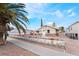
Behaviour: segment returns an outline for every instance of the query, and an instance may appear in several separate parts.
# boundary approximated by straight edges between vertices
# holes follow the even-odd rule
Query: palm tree
[[[6,38],[7,38],[7,31],[9,31],[12,30],[10,29],[9,25],[6,24],[11,24],[14,25],[16,27],[19,33],[19,35],[21,33],[21,29],[25,34],[26,30],[25,29],[26,28],[26,23],[28,23],[28,19],[27,16],[24,15],[27,15],[27,12],[24,10],[25,4],[19,3],[16,4],[16,3],[0,3],[0,40],[4,41],[3,40],[6,41]],[[5,39],[3,39],[3,36]],[[23,26],[23,25],[25,25]],[[25,26],[25,27],[24,27]]]

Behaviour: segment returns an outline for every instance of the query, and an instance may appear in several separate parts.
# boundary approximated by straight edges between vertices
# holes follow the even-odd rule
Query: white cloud
[[[26,9],[29,14],[28,17],[30,18],[34,18],[38,16],[38,17],[42,17],[42,16],[46,15],[46,12],[44,12],[45,8],[44,10],[45,6],[47,6],[47,4],[36,3],[32,4],[33,3],[29,4],[26,4]]]
[[[66,10],[68,11],[66,12],[68,17],[71,17],[76,15],[76,13],[72,10],[74,9],[68,9],[70,10]]]
[[[74,10],[70,9],[68,10],[67,11],[68,14],[72,12]]]
[[[60,10],[56,10],[54,13],[57,17],[61,18],[65,17],[64,16],[61,12]]]
[[[34,3],[36,4],[26,4],[26,9],[28,13],[29,13],[28,18],[33,18],[37,17],[35,18],[39,17],[38,18],[42,17],[43,18],[49,15],[58,17],[59,18],[63,18],[64,15],[62,14],[60,10],[53,11],[49,10],[51,11],[48,11],[44,8],[48,5],[46,4],[36,3],[38,4]]]
[[[48,22],[47,25],[52,25],[54,23],[52,22]]]
[[[40,12],[44,10],[45,6],[47,6],[47,4],[35,3],[31,4],[33,3],[29,4],[31,3],[27,4],[26,5],[26,10],[31,13],[35,13],[33,12],[37,13]]]
[[[67,10],[64,11],[66,12],[59,11],[61,10],[51,11],[53,10],[48,11],[44,8],[48,5],[44,3],[45,4],[37,3],[30,3],[32,4],[28,3],[26,5],[26,9],[28,13],[29,13],[28,18],[38,18],[36,17],[41,18],[39,17],[44,18],[46,16],[51,15],[49,16],[54,16],[60,18],[68,17],[73,16],[77,15],[76,14],[73,10],[76,8],[71,8]],[[54,9],[55,9],[55,8],[54,7]]]
[[[71,16],[69,17],[74,16],[77,14],[75,12],[71,12],[68,16]]]

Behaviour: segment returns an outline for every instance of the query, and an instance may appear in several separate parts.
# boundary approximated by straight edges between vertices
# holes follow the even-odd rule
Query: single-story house
[[[50,26],[44,25],[46,26],[43,26],[40,28],[38,30],[39,33],[44,36],[44,35],[48,36],[57,34],[57,28],[53,27],[54,26]]]

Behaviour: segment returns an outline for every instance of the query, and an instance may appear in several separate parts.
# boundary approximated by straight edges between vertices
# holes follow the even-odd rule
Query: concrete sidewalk
[[[21,40],[14,39],[12,38],[8,38],[8,42],[9,41],[20,47],[30,51],[38,55],[43,56],[71,56],[71,54],[66,53],[53,50],[45,47],[39,46],[35,44],[28,42],[27,43]]]

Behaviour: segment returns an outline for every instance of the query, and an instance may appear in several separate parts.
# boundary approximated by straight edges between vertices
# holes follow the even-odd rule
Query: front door
[[[78,41],[78,34],[76,32],[75,37]]]
[[[47,33],[50,33],[50,30],[47,30]]]

